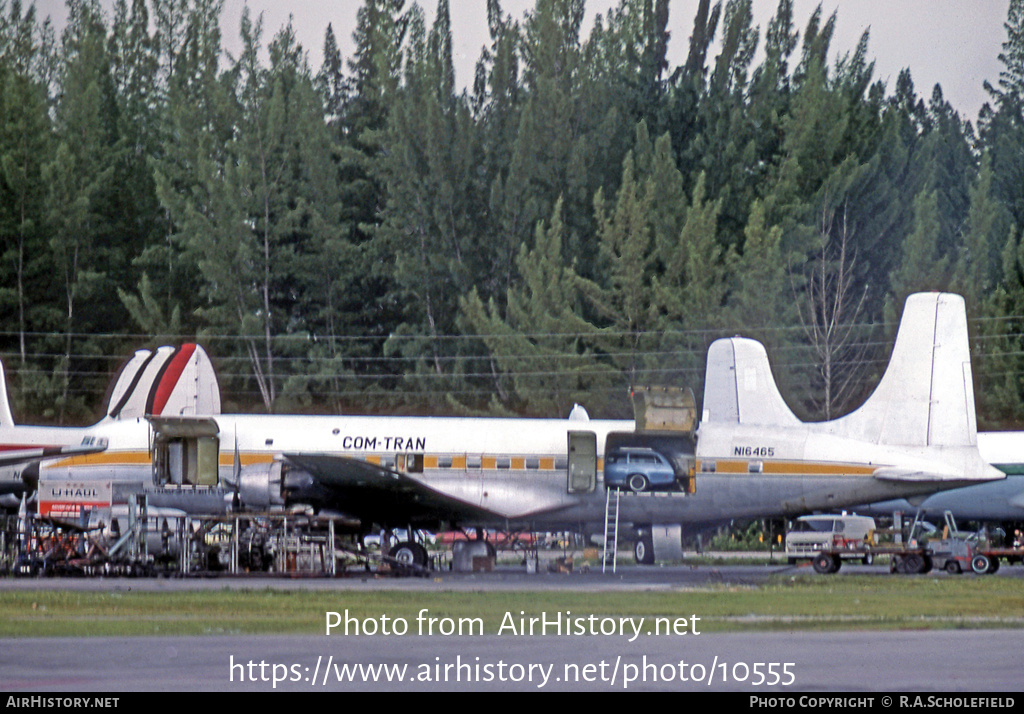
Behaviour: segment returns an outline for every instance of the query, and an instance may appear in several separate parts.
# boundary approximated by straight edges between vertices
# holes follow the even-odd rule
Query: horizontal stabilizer
[[[938,478],[935,474],[916,469],[880,468],[873,473],[874,477],[883,481],[906,482],[932,481]]]

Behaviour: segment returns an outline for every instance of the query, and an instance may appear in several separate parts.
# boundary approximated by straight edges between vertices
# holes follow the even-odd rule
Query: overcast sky
[[[974,120],[987,97],[982,84],[987,79],[995,86],[1002,65],[997,59],[1007,35],[1004,28],[1009,0],[820,0],[825,16],[837,10],[836,32],[832,44],[832,54],[852,52],[864,30],[870,29],[869,56],[875,60],[875,78],[885,81],[890,93],[900,70],[909,66],[918,94],[927,100],[935,83],[941,84],[945,96],[964,118]],[[346,58],[351,57],[351,37],[360,0],[287,0],[225,0],[222,27],[225,47],[230,51],[238,47],[237,37],[242,8],[247,4],[253,14],[264,14],[264,46],[291,16],[299,41],[307,51],[314,72],[320,67],[324,32],[331,23]],[[482,46],[488,42],[485,0],[450,0],[457,79],[462,86],[470,82]],[[670,20],[670,62],[673,68],[684,61],[698,0],[672,0]],[[754,0],[755,22],[761,29],[761,37],[777,5],[777,0]],[[39,15],[52,17],[59,26],[66,14],[62,0],[41,0],[36,4]],[[819,0],[795,0],[795,26],[802,31]],[[587,0],[587,18],[584,40],[595,15],[618,5],[619,0]],[[534,0],[502,0],[503,10],[518,18],[534,6]],[[436,0],[420,2],[430,21],[436,6]],[[114,0],[100,0],[109,9]]]

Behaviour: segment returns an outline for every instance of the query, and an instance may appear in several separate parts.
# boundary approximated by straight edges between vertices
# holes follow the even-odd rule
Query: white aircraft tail
[[[0,362],[0,428],[12,428],[15,426],[10,406],[4,369],[2,362]]]
[[[703,406],[702,422],[719,422],[768,426],[797,426],[801,423],[782,398],[775,382],[764,346],[760,342],[748,338],[735,337],[716,340],[708,350]]]
[[[871,397],[853,413],[829,423],[838,434],[883,444],[919,446],[976,446],[977,423],[965,304],[962,296],[946,293],[918,293],[907,298],[892,354],[885,373]]]
[[[134,419],[149,416],[219,415],[221,407],[219,385],[213,366],[205,350],[200,345],[186,344],[179,347],[160,347],[156,351],[140,350],[123,366],[116,379],[107,400],[106,416],[110,419]]]
[[[890,361],[877,389],[862,406],[850,414],[828,422],[804,424],[808,428],[877,444],[919,446],[975,446],[977,426],[964,298],[948,293],[920,293],[908,297]],[[703,408],[703,421],[726,422],[773,427],[790,427],[802,425],[779,394],[763,345],[756,341],[739,337],[718,340],[709,348]]]

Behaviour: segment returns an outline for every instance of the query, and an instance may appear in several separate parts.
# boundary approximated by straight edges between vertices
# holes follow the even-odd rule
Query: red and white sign
[[[38,516],[68,519],[79,518],[83,511],[110,507],[112,500],[112,486],[110,481],[91,481],[87,482],[53,481],[40,480],[38,492]]]

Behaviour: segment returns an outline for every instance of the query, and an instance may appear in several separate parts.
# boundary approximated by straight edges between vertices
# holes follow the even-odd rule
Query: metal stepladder
[[[604,547],[602,557],[602,573],[606,572],[610,556],[612,572],[616,572],[619,519],[619,504],[621,496],[620,488],[606,489],[606,500],[604,530]],[[612,494],[613,490],[615,495],[613,501]]]

